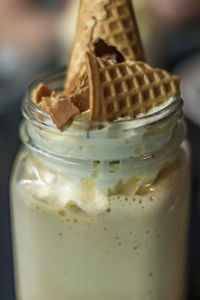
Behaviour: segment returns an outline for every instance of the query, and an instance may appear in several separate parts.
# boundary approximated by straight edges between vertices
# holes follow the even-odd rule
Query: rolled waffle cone
[[[97,58],[91,53],[86,53],[86,60],[89,83],[90,97],[90,119],[93,121],[112,121],[117,119],[120,117],[129,116],[133,119],[140,113],[146,114],[151,108],[158,106],[167,101],[172,97],[177,95],[180,88],[181,79],[177,76],[174,76],[163,70],[151,68],[147,63],[128,61],[121,63],[115,63],[113,60]]]
[[[70,86],[62,92],[62,95],[66,96],[70,96],[72,94],[88,86],[88,76],[86,70],[82,75],[78,77],[78,76],[73,79],[73,81],[72,81]]]
[[[80,7],[76,34],[73,47],[69,65],[66,83],[66,88],[70,87],[76,77],[84,73],[85,69],[85,60],[84,56],[86,51],[91,51],[98,56],[105,54],[108,49],[104,49],[105,44],[112,47],[111,51],[115,48],[117,52],[121,53],[125,60],[144,60],[144,54],[136,20],[132,5],[131,0],[82,0]],[[100,49],[96,49],[100,38],[104,45],[99,45]]]

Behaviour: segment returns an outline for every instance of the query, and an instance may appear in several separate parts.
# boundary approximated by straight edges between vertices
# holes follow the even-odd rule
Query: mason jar
[[[22,108],[24,117],[20,130],[20,134],[23,145],[16,159],[11,179],[11,197],[16,300],[144,300],[148,299],[161,300],[185,300],[186,286],[187,236],[189,216],[190,188],[190,161],[187,143],[184,141],[186,130],[182,111],[183,101],[180,96],[171,101],[169,105],[158,112],[132,120],[121,119],[115,122],[89,122],[83,118],[78,119],[64,132],[58,131],[47,113],[35,106],[31,99],[32,90],[42,81],[57,92],[62,89],[65,71],[61,70],[39,78],[29,86]]]

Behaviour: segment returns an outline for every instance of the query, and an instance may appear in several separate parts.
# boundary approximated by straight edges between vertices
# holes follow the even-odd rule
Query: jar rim
[[[75,131],[73,130],[75,129],[79,131],[97,130],[109,127],[113,130],[119,130],[120,126],[129,129],[137,129],[147,125],[153,125],[162,121],[167,118],[170,118],[173,114],[182,109],[184,103],[180,92],[176,97],[172,98],[172,101],[165,107],[153,113],[138,117],[134,119],[120,119],[112,122],[92,121],[80,119],[75,119],[70,127],[61,134],[65,134],[64,135]],[[47,86],[53,83],[52,82],[60,80],[64,83],[65,76],[66,72],[66,67],[62,67],[51,71],[43,73],[34,79],[28,86],[26,90],[25,97],[22,106],[22,113],[25,119],[38,127],[52,131],[55,133],[61,133],[57,128],[55,124],[53,123],[49,114],[41,109],[32,101],[31,97],[32,92],[41,82],[47,85]],[[63,85],[55,88],[56,91],[60,91],[63,89]]]

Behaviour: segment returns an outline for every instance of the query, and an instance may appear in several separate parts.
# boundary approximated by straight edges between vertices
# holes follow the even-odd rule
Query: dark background
[[[55,20],[51,10],[49,18],[47,22],[40,25],[47,31],[37,37],[35,42],[37,46],[33,49],[34,34],[33,23],[29,24],[30,27],[26,39],[20,41],[20,46],[23,41],[23,48],[18,47],[18,51],[23,54],[21,58],[17,60],[15,55],[6,56],[2,49],[8,49],[7,45],[3,36],[2,28],[7,23],[2,23],[1,13],[4,9],[0,0],[0,120],[0,300],[14,300],[14,290],[12,260],[9,203],[9,179],[14,159],[20,145],[20,141],[18,137],[18,130],[21,119],[20,105],[24,96],[25,89],[29,81],[39,73],[55,68],[62,63],[67,63],[66,56],[62,61],[63,50],[58,37],[60,35],[52,31],[52,35],[44,42],[50,21],[52,26],[56,26]],[[148,59],[153,64],[157,66],[164,67],[169,71],[178,70],[177,66],[184,65],[185,61],[200,54],[200,9],[198,1],[180,0],[168,1],[169,5],[175,5],[171,11],[168,7],[165,7],[162,0],[145,1],[142,7],[135,3],[138,8],[138,16],[144,42]],[[188,139],[191,145],[192,159],[192,198],[191,221],[189,241],[189,292],[188,299],[196,300],[200,300],[200,128],[196,119],[186,109],[188,132]],[[41,14],[41,7],[51,9],[54,4],[53,14],[56,14],[57,22],[61,18],[60,9],[60,5],[65,1],[58,1],[37,1],[37,14]],[[200,65],[199,67],[199,85],[195,86],[189,86],[188,91],[197,89],[198,106],[200,107]],[[19,32],[14,32],[12,28],[12,34],[7,33],[11,41],[19,39]],[[186,104],[192,107],[193,103],[188,94],[183,91]],[[10,0],[7,2],[21,2],[22,8],[24,1],[20,0]],[[144,15],[150,17],[145,19],[147,23],[144,24]],[[192,8],[194,9],[188,9],[188,2]],[[24,27],[27,21],[20,26]],[[41,46],[41,51],[36,50]],[[41,22],[37,18],[36,23]],[[69,51],[66,46],[65,52]],[[16,23],[18,17],[16,12]],[[40,37],[41,43],[37,41]],[[28,39],[31,34],[31,40]]]

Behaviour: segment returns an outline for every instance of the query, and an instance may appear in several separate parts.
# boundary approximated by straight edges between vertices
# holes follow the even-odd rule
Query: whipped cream
[[[146,114],[142,113],[138,114],[136,117],[136,119],[143,118],[145,116],[149,116],[155,114],[171,105],[175,100],[172,96],[170,99],[159,105],[151,108]],[[78,116],[75,117],[75,120],[80,120],[89,121],[90,119],[90,110],[86,110],[88,111],[83,112]],[[126,117],[121,117],[114,121],[115,122],[129,120],[131,120],[131,117],[129,116],[124,116]]]
[[[62,133],[58,130],[48,131],[37,128],[28,123],[24,123],[22,127],[22,135],[26,136],[25,141],[34,140],[38,146],[33,149],[42,153],[41,162],[47,169],[54,170],[60,175],[72,178],[69,182],[73,191],[73,183],[81,187],[85,178],[92,180],[95,186],[95,190],[102,195],[100,198],[108,196],[109,190],[114,190],[116,186],[120,183],[124,184],[133,178],[137,179],[134,187],[135,191],[146,184],[152,183],[165,163],[171,159],[171,155],[176,149],[183,139],[185,132],[183,123],[177,124],[176,118],[169,122],[167,118],[159,124],[159,120],[169,115],[170,107],[173,103],[173,99],[169,99],[167,103],[158,108],[154,108],[153,112],[163,110],[158,114],[149,114],[149,118],[139,118],[132,121],[126,120],[115,122],[106,122],[100,129],[98,123],[95,128],[86,129],[90,124],[87,120],[88,111],[81,116],[86,118],[86,120],[75,120],[69,129]],[[77,199],[81,199],[82,187],[79,194]],[[31,143],[26,143],[29,148]],[[81,162],[82,168],[78,167]],[[156,122],[155,126],[150,124]]]

